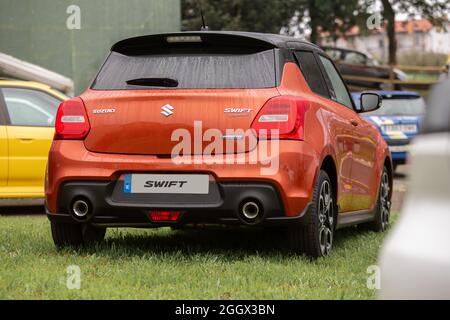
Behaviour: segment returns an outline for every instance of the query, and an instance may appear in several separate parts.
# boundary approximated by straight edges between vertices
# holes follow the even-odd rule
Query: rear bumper
[[[102,215],[111,221],[128,221],[136,213],[140,219],[146,209],[184,209],[186,218],[193,221],[195,216],[200,220],[229,221],[236,220],[235,213],[243,198],[255,198],[264,204],[268,220],[281,218],[294,219],[302,215],[311,200],[314,184],[320,163],[320,159],[316,151],[305,141],[279,141],[279,152],[271,156],[266,156],[263,162],[251,163],[245,160],[258,150],[243,154],[230,155],[231,163],[212,164],[206,159],[188,164],[176,164],[169,158],[147,155],[102,154],[89,151],[85,148],[83,141],[54,141],[50,150],[46,180],[46,204],[50,216],[69,214],[68,207],[76,194],[85,194],[99,209],[95,215],[100,220]],[[160,173],[174,174],[178,173],[189,174],[195,173],[208,174],[218,187],[218,195],[210,199],[198,199],[176,202],[179,196],[172,197],[169,201],[152,201],[148,203],[122,198],[114,197],[113,192],[122,175],[128,173]],[[270,166],[269,162],[278,163],[277,170],[269,175],[262,174],[262,170]]]
[[[309,204],[297,216],[289,217],[285,216],[280,196],[274,187],[265,183],[219,183],[217,187],[220,193],[220,197],[210,202],[202,203],[175,201],[155,203],[132,203],[124,201],[114,201],[114,182],[91,181],[67,182],[61,186],[58,202],[59,213],[50,213],[47,209],[47,215],[50,220],[68,223],[91,223],[98,226],[111,227],[152,227],[175,226],[190,224],[212,224],[235,225],[264,226],[272,226],[296,223],[302,223],[308,208]],[[256,223],[249,223],[242,219],[239,213],[243,203],[248,199],[256,200],[260,205],[262,209],[261,219]],[[73,200],[81,197],[88,200],[92,210],[84,220],[75,219],[70,213]],[[176,221],[153,221],[149,218],[148,211],[181,211],[180,218]]]

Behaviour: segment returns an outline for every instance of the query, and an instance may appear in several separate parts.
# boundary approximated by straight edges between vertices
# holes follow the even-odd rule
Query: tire
[[[376,211],[374,221],[367,223],[361,225],[361,228],[371,230],[377,232],[383,232],[388,229],[389,225],[391,200],[390,198],[391,194],[390,190],[389,175],[386,167],[384,167],[382,172],[380,184],[379,189],[379,193],[376,205]]]
[[[330,255],[334,237],[336,218],[335,192],[333,190],[331,181],[328,175],[325,171],[321,170],[313,193],[313,199],[312,204],[307,212],[306,223],[288,229],[288,234],[291,248],[294,252],[305,255],[312,258],[316,258]]]
[[[82,229],[83,244],[88,246],[91,245],[97,244],[103,241],[106,233],[106,228],[103,228],[95,227],[91,225],[84,225]]]
[[[72,224],[63,223],[55,222],[51,222],[51,230],[52,236],[54,243],[58,248],[71,247],[76,247],[87,246],[95,244],[100,242],[105,238],[106,228],[98,228],[90,225]]]

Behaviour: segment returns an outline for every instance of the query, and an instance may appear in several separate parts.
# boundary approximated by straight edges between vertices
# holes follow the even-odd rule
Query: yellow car
[[[9,80],[0,80],[0,198],[44,198],[44,179],[49,149],[54,135],[54,123],[57,109],[61,101],[68,99],[68,97],[46,85],[36,82]]]

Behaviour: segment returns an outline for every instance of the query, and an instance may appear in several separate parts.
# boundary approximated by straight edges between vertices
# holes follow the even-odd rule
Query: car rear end
[[[288,96],[281,96],[278,88],[281,84],[283,51],[271,43],[255,37],[208,33],[158,35],[131,39],[116,43],[91,87],[79,97],[66,101],[58,110],[55,138],[50,152],[46,185],[47,216],[55,223],[89,223],[102,227],[118,226],[153,227],[197,223],[260,225],[277,225],[300,220],[307,209],[316,172],[316,151],[302,140],[304,104]],[[277,132],[277,137],[271,137],[269,132]]]

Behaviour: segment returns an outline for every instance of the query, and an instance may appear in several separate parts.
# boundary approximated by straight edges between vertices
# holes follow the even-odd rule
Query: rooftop
[[[194,32],[180,32],[174,33],[156,34],[137,37],[122,40],[113,45],[111,50],[120,52],[122,50],[144,46],[148,47],[173,45],[174,41],[171,44],[168,39],[178,39],[179,43],[191,43],[199,42],[216,45],[232,45],[248,47],[286,48],[287,49],[294,49],[300,46],[309,46],[320,50],[318,47],[304,40],[288,36],[273,34],[234,31],[196,31]]]

